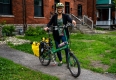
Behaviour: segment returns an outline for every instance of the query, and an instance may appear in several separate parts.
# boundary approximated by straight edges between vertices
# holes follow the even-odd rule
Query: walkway
[[[16,50],[10,48],[6,45],[5,44],[1,44],[0,47],[0,56],[11,60],[15,62],[16,63],[20,64],[34,70],[43,72],[44,73],[45,73],[56,76],[60,78],[60,80],[116,80],[116,77],[114,76],[109,76],[93,72],[88,70],[82,69],[81,71],[81,75],[77,78],[73,78],[70,73],[68,69],[67,70],[66,65],[60,66],[61,67],[57,66],[54,66],[50,65],[46,67],[42,66],[40,63],[38,58],[33,55],[26,53]]]

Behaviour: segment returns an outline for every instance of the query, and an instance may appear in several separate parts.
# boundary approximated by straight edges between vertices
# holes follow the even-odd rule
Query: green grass
[[[24,67],[21,65],[14,63],[14,62],[7,59],[3,59],[5,58],[0,57],[0,80],[60,80],[58,78],[45,74],[44,74],[40,72],[34,71]]]
[[[92,70],[96,72],[104,73],[105,72],[116,73],[115,64],[116,66],[116,32],[110,32],[106,34],[90,34],[92,35],[86,34],[82,34],[78,33],[76,34],[72,34],[70,40],[71,38],[71,48],[73,52],[74,52],[76,56],[79,60],[82,68],[84,68]],[[20,50],[33,54],[33,53],[31,49],[31,45],[29,44],[22,44],[24,45],[14,46],[12,44],[12,47],[17,49]],[[28,37],[24,37],[22,38],[27,39],[33,41],[40,41],[40,38],[45,35],[41,35],[43,36],[35,37],[34,36]],[[45,36],[47,36],[46,34]]]

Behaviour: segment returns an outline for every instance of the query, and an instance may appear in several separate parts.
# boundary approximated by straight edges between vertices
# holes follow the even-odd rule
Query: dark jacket
[[[50,21],[47,25],[47,27],[56,26],[57,26],[57,20],[58,14],[57,14],[53,15],[53,16]],[[68,24],[66,23],[68,22],[72,23],[72,19],[66,14],[62,14],[63,22],[64,25]],[[58,40],[59,39],[59,35],[58,30],[54,30],[53,28],[53,36],[54,40]],[[65,28],[66,33],[67,37],[68,39],[69,37],[69,33],[68,28]]]

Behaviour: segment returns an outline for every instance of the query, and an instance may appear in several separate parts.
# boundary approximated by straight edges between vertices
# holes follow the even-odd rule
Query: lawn
[[[70,44],[72,50],[80,62],[82,68],[89,69],[96,72],[103,73],[116,73],[116,32],[114,31],[115,32],[111,32],[104,34],[83,34],[79,33],[75,34],[71,34],[70,38],[71,44],[71,46]],[[15,46],[14,46],[10,44],[10,46],[16,49],[33,54],[31,47],[31,44],[26,44]],[[40,41],[42,36],[47,36],[46,34],[44,35],[42,35],[38,37],[33,36],[29,36],[21,37],[19,38],[27,39],[33,41]]]
[[[5,59],[1,57],[0,58],[0,80],[60,80],[58,78],[51,76],[47,74],[44,74],[41,72],[34,71],[24,67],[21,65],[14,63],[14,62],[7,59]]]

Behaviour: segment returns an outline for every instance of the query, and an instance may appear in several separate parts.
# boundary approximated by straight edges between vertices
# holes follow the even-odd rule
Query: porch
[[[99,26],[105,28],[106,27],[110,29],[112,26],[112,25],[116,25],[116,20],[115,15],[116,17],[115,12],[115,8],[113,4],[112,0],[104,0],[100,1],[102,0],[97,0],[96,2],[96,6],[97,10],[96,15],[97,15],[96,26]]]

